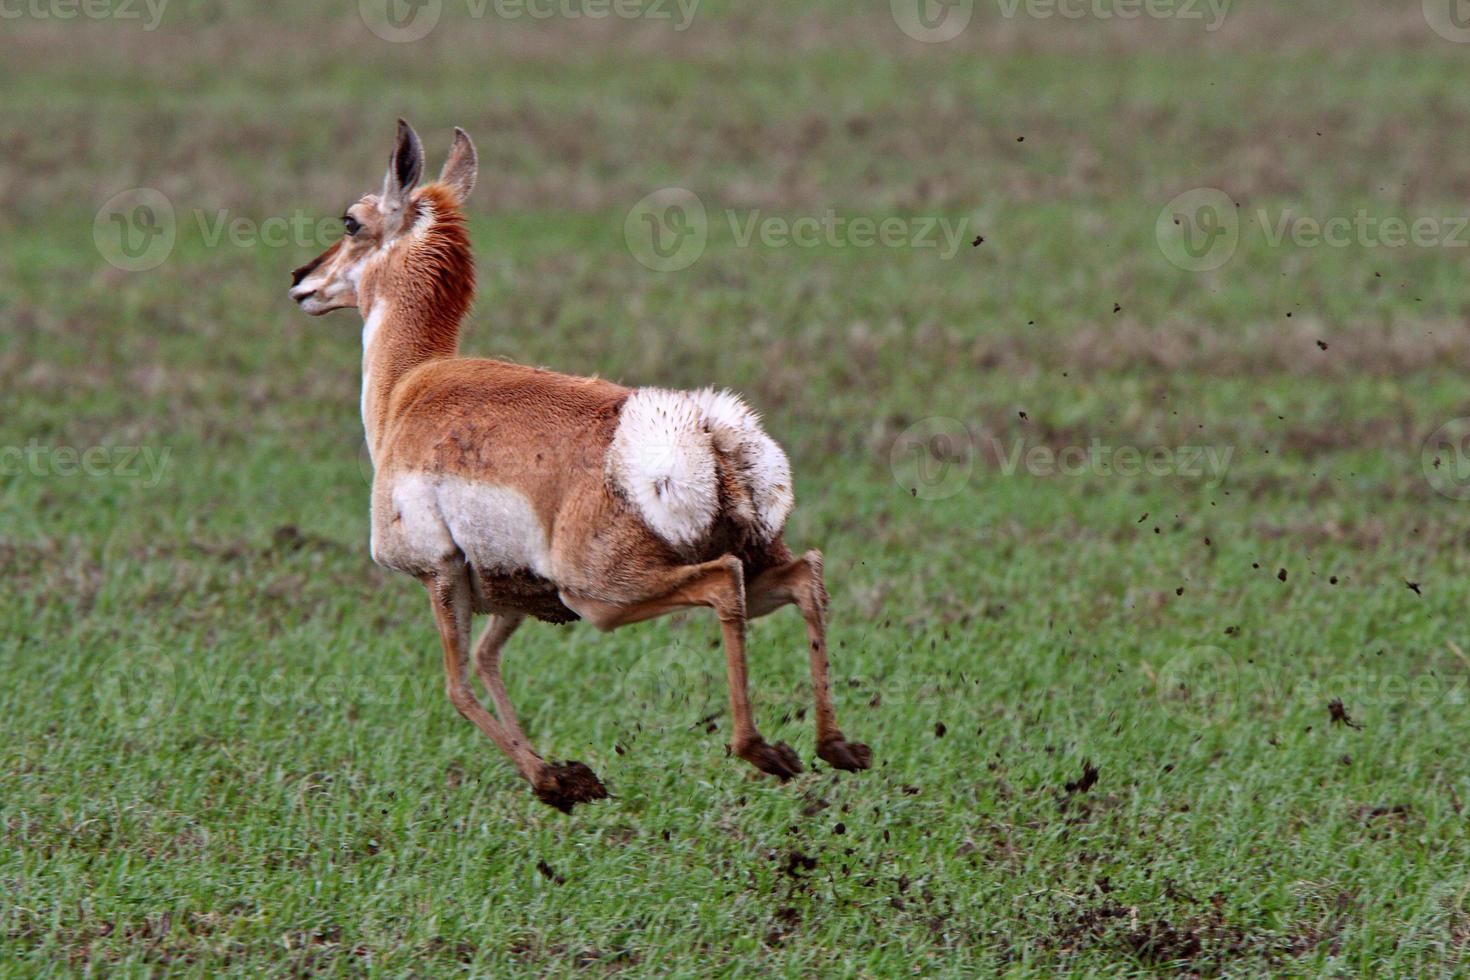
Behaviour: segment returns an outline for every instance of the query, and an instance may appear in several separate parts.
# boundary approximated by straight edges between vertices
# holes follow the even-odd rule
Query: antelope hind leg
[[[787,604],[795,604],[806,622],[815,711],[817,755],[838,770],[854,771],[871,767],[871,749],[863,743],[848,741],[837,726],[830,684],[830,671],[825,638],[825,614],[828,601],[823,579],[821,552],[812,550],[790,563],[769,569],[757,576],[748,586],[748,602],[751,617],[765,615]]]

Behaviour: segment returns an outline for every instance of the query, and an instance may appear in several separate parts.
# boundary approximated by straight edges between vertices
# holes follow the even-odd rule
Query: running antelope
[[[794,603],[805,619],[814,692],[817,755],[837,769],[860,770],[871,765],[868,746],[846,740],[835,721],[824,632],[826,596],[819,551],[793,558],[781,536],[794,501],[788,459],[737,395],[712,389],[691,392],[635,388],[487,359],[458,357],[458,332],[474,293],[474,267],[461,209],[477,181],[477,151],[459,128],[438,181],[419,187],[425,159],[418,135],[401,119],[382,191],[362,197],[344,215],[345,236],[293,274],[292,298],[311,316],[355,306],[364,319],[361,412],[375,473],[371,497],[371,553],[375,563],[412,575],[426,585],[444,654],[447,694],[453,705],[509,756],[541,801],[564,810],[608,795],[599,778],[582,762],[547,762],[530,746],[509,700],[499,667],[503,645],[527,616],[558,624],[582,618],[604,631],[689,607],[710,606],[721,624],[733,720],[733,753],[784,782],[803,767],[788,744],[768,745],[755,726],[747,687],[746,620]],[[494,715],[479,701],[467,673],[472,651],[475,670],[493,700]],[[476,612],[491,617],[471,651],[471,619]]]

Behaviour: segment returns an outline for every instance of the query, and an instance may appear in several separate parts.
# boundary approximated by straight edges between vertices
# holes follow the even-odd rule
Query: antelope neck
[[[474,269],[461,214],[438,184],[422,189],[409,225],[411,238],[400,253],[388,255],[386,267],[365,275],[360,291],[363,305],[362,417],[369,448],[375,464],[388,421],[389,406],[396,386],[410,371],[427,361],[457,357],[459,328],[474,296]]]

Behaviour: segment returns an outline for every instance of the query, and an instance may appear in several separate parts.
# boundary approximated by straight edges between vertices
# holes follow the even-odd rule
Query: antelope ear
[[[391,208],[401,204],[403,199],[417,184],[423,172],[424,154],[420,139],[411,126],[400,117],[397,124],[396,144],[390,159],[383,186],[382,199]]]
[[[478,165],[476,150],[468,135],[463,129],[456,127],[454,141],[448,157],[441,172],[439,180],[452,189],[461,204],[465,202],[473,191],[477,179]]]

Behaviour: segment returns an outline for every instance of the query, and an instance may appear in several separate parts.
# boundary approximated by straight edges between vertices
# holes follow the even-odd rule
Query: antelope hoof
[[[848,741],[840,735],[824,739],[818,746],[818,756],[836,769],[848,771],[864,770],[870,768],[872,756],[871,749],[866,744]]]
[[[570,813],[574,805],[608,798],[609,794],[597,775],[583,763],[570,761],[546,765],[533,783],[533,792],[538,800],[565,813]]]
[[[778,778],[782,783],[803,772],[803,766],[793,749],[783,741],[773,746],[759,739],[737,751],[738,755],[764,772]]]

